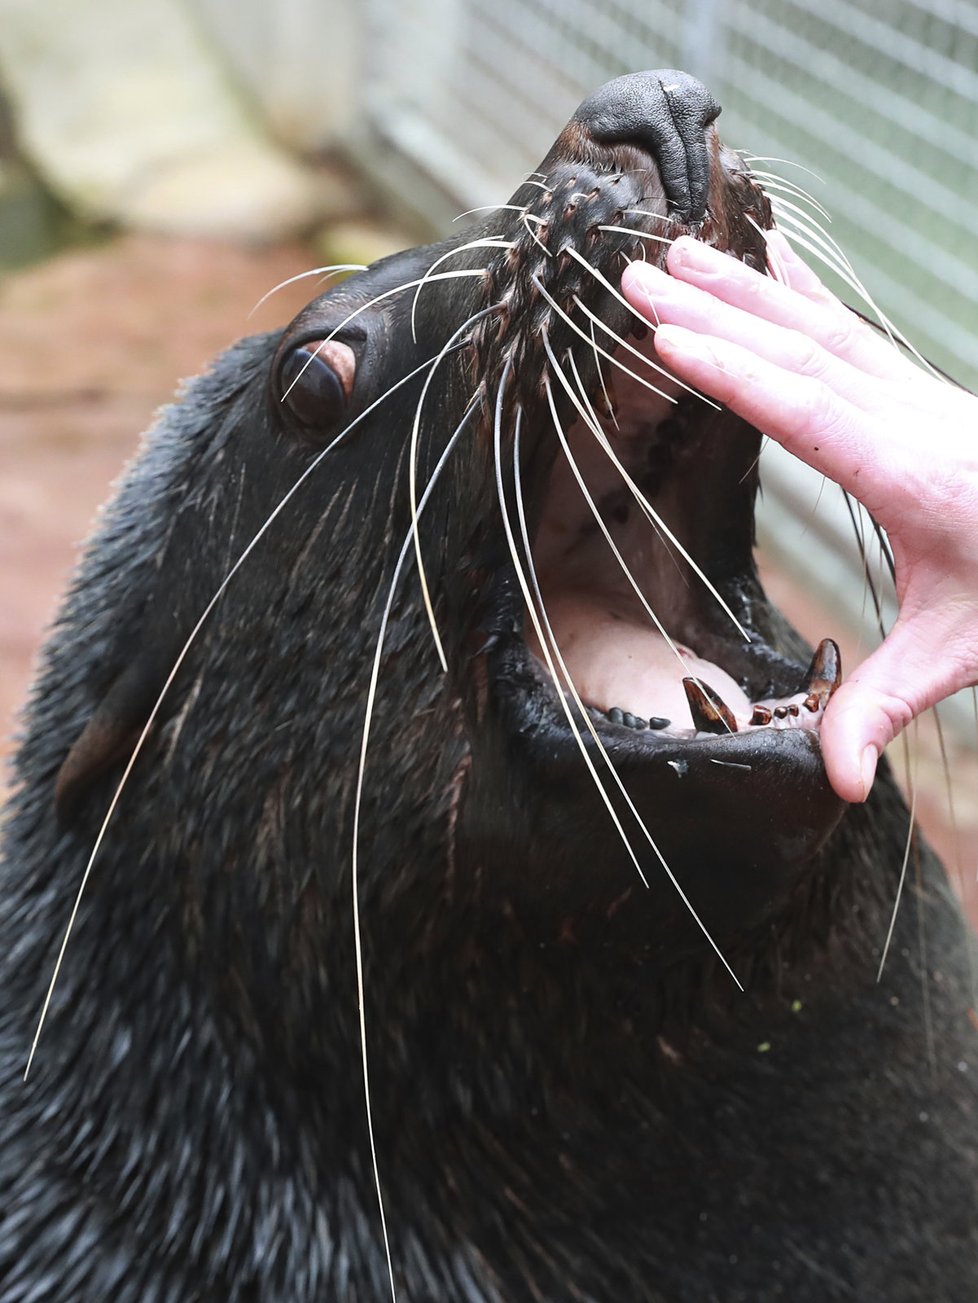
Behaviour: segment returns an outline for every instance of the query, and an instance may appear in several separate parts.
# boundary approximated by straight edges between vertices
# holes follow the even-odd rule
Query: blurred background
[[[780,192],[803,212],[802,240],[837,260],[829,238],[845,251],[868,294],[925,355],[970,388],[978,387],[978,4],[963,0],[413,0],[23,0],[0,0],[0,735],[9,736],[41,634],[98,503],[178,378],[203,369],[212,353],[239,335],[285,323],[311,294],[300,281],[249,312],[271,287],[317,264],[363,261],[447,231],[461,211],[506,200],[585,95],[613,76],[647,67],[680,67],[706,80],[723,106],[723,138],[814,198],[831,220],[789,188]],[[810,638],[836,637],[849,669],[876,642],[875,619],[850,519],[837,490],[769,446],[761,460],[765,492],[759,522],[764,574],[776,599]],[[918,811],[953,873],[972,895],[978,862],[978,717],[971,692],[942,707],[943,736],[926,722],[915,745]],[[824,274],[851,303],[854,292]]]

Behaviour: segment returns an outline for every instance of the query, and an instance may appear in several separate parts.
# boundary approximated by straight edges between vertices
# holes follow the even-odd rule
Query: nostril
[[[573,119],[586,129],[597,143],[634,143],[648,152],[656,161],[669,206],[669,214],[687,223],[700,221],[705,213],[709,182],[709,157],[705,131],[722,110],[707,87],[685,72],[667,69],[625,75],[608,83],[583,102]]]

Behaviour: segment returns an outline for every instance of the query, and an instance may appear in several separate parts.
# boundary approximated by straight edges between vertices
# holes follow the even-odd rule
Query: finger
[[[975,680],[975,665],[949,652],[961,634],[955,612],[926,612],[915,620],[899,620],[881,646],[856,669],[831,698],[821,726],[821,743],[824,762],[833,789],[848,802],[861,802],[869,795],[878,759],[885,748],[916,716]]]
[[[844,307],[823,283],[811,267],[798,255],[793,246],[781,231],[775,229],[764,232],[767,246],[768,263],[776,262],[784,278],[782,282],[795,292],[825,306]]]
[[[879,757],[888,745],[915,716],[900,694],[879,687],[875,683],[850,680],[842,684],[829,703],[821,728],[821,743],[823,759],[831,786],[842,799],[851,803],[861,803],[867,799],[873,783]]]
[[[905,375],[907,363],[886,339],[876,334],[823,287],[813,272],[799,270],[805,265],[781,243],[777,250],[792,279],[788,286],[691,237],[679,237],[669,249],[666,265],[676,278],[705,290],[710,294],[767,321],[800,331],[818,341],[830,353],[869,373],[889,377]],[[795,287],[796,277],[803,289]]]
[[[682,379],[721,402],[758,429],[779,441],[787,450],[864,501],[873,481],[888,473],[878,465],[878,450],[872,433],[864,430],[858,409],[824,383],[783,368],[732,342],[694,333],[676,325],[663,325],[656,331],[656,350],[663,362]]]
[[[738,344],[777,365],[797,374],[817,377],[838,392],[858,403],[873,386],[875,379],[835,356],[805,334],[758,317],[743,309],[732,305],[693,285],[682,282],[651,265],[646,265],[628,281],[631,286],[640,287],[648,296],[660,323],[672,323]]]

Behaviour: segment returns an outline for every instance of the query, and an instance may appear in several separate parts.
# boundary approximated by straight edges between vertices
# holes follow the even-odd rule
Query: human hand
[[[978,679],[978,398],[921,370],[840,303],[776,231],[769,234],[769,259],[787,283],[782,284],[689,237],[678,238],[668,251],[669,276],[644,262],[631,263],[621,278],[628,302],[656,325],[656,353],[678,376],[721,402],[856,497],[887,532],[895,563],[898,618],[880,647],[840,686],[827,707],[821,730],[823,758],[832,787],[845,800],[858,803],[868,797],[880,752],[917,714]]]

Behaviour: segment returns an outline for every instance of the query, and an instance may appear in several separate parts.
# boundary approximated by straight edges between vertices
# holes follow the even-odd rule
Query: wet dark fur
[[[852,809],[822,847],[793,863],[776,817],[759,823],[747,852],[704,795],[697,811],[709,842],[684,868],[748,994],[738,994],[649,858],[650,892],[643,892],[581,767],[509,660],[513,632],[486,413],[451,459],[422,532],[450,670],[439,675],[414,572],[407,574],[389,634],[364,789],[360,887],[373,1107],[399,1300],[424,1301],[880,1300],[949,1303],[978,1297],[976,1058],[962,926],[940,867],[925,849],[915,857],[882,984],[874,977],[902,858],[908,813],[884,771],[866,808]],[[354,287],[313,304],[305,321],[234,346],[163,415],[99,527],[66,600],[32,699],[5,848],[0,951],[0,1297],[2,1303],[377,1300],[389,1295],[364,1118],[351,917],[352,802],[367,679],[394,558],[409,526],[405,462],[420,381],[406,386],[321,464],[259,546],[202,632],[136,767],[93,874],[29,1083],[20,1078],[74,890],[126,756],[189,630],[239,552],[327,439],[291,424],[275,377],[283,339],[322,338]],[[444,282],[421,295],[417,345],[407,325],[410,293],[368,314],[353,412],[427,357],[507,280],[507,255],[479,250],[450,265],[494,263],[494,282]],[[421,431],[422,484],[480,378],[491,406],[502,369],[496,317],[476,328],[480,340],[443,367]],[[423,274],[440,249],[404,254],[370,271],[373,292]],[[67,754],[95,716],[99,734],[55,818],[54,788]],[[771,648],[804,660],[805,648],[773,611],[758,615]],[[742,203],[713,156],[713,200]],[[819,783],[771,783],[772,809]],[[541,309],[532,300],[513,308],[509,329]],[[677,862],[698,832],[686,825],[675,834]],[[704,513],[720,506],[705,471]],[[649,815],[668,841],[671,811]],[[563,137],[549,166],[576,145]]]

